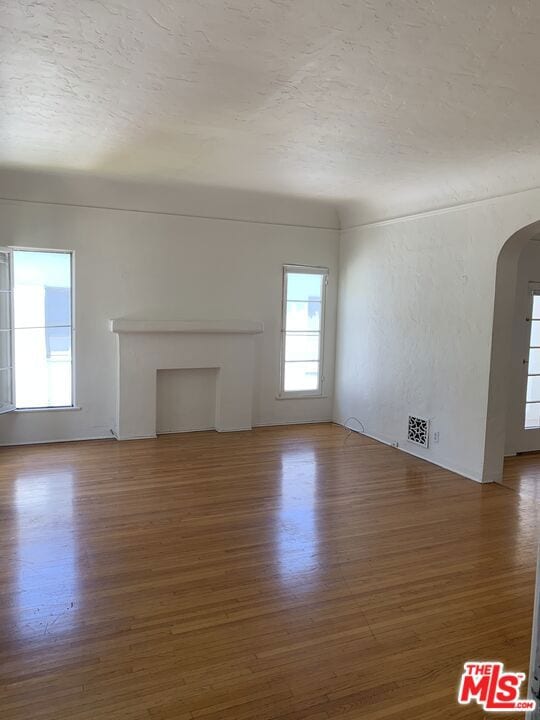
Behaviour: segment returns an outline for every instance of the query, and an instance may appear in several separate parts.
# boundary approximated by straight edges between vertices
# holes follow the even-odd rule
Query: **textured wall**
[[[340,423],[352,414],[361,420],[369,434],[388,442],[398,442],[401,447],[477,480],[483,477],[497,256],[506,240],[519,228],[537,219],[540,212],[540,191],[531,191],[499,199],[428,215],[343,231],[340,248],[340,289],[339,294],[335,418]],[[409,413],[432,418],[432,432],[440,432],[440,440],[427,450],[406,444],[407,417]],[[504,424],[503,434],[489,451],[502,454],[504,446]]]

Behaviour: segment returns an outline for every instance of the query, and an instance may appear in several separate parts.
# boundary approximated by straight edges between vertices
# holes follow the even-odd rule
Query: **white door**
[[[12,331],[13,323],[13,294],[11,252],[8,248],[0,248],[0,414],[14,410],[15,406],[14,402],[13,335]]]

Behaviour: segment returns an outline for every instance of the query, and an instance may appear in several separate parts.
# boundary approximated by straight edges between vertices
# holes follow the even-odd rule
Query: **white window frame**
[[[324,370],[324,345],[325,331],[326,299],[329,271],[326,267],[287,264],[283,266],[282,299],[280,365],[280,379],[278,399],[324,397],[324,385],[325,381]],[[319,369],[317,390],[284,391],[285,373],[286,316],[287,308],[287,290],[289,273],[298,274],[302,273],[323,276],[321,295],[321,320],[319,334]]]
[[[12,351],[13,375],[12,381],[13,385],[13,411],[19,413],[48,411],[75,410],[79,409],[76,400],[76,366],[75,359],[76,355],[75,348],[75,254],[73,250],[64,249],[20,246],[9,246],[11,266],[10,269],[10,275],[12,286],[12,290],[14,290],[14,252],[21,252],[57,253],[70,255],[70,280],[71,284],[70,293],[71,327],[71,405],[61,406],[52,406],[18,407],[15,389],[15,376],[16,366],[14,314],[15,303],[14,292],[12,294]]]
[[[15,410],[15,402],[14,393],[15,389],[14,376],[15,372],[14,353],[14,331],[13,333],[14,317],[13,276],[13,255],[11,247],[0,247],[0,252],[8,256],[8,289],[1,292],[6,292],[9,296],[9,327],[2,331],[9,333],[8,343],[9,347],[9,366],[0,369],[10,371],[10,402],[4,403],[0,397],[0,414],[8,413]]]

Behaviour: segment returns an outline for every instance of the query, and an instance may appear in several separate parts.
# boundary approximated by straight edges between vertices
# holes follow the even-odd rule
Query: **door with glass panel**
[[[528,318],[530,324],[529,349],[528,358],[524,362],[527,372],[525,412],[525,418],[524,425],[525,429],[540,429],[540,288],[536,283],[534,289],[530,289],[530,314]]]
[[[13,314],[12,267],[10,250],[6,248],[0,248],[0,414],[14,410],[13,355],[13,341],[12,336]]]

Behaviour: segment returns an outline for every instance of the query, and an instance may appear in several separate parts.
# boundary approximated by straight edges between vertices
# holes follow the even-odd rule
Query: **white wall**
[[[540,189],[523,193],[405,219],[343,230],[340,245],[340,278],[336,377],[335,420],[342,423],[352,414],[362,421],[368,434],[387,442],[398,442],[400,447],[476,480],[495,479],[484,467],[497,255],[507,239],[520,228],[540,218]],[[406,442],[407,417],[409,413],[432,418],[432,432],[440,432],[440,441],[426,450]],[[505,437],[497,439],[501,456]]]
[[[167,211],[158,191],[149,187],[147,205],[159,209],[155,212],[77,206],[86,186],[78,189],[77,178],[58,184],[57,178],[35,185],[29,175],[27,185],[14,183],[19,198],[28,190],[35,202],[1,200],[0,209],[3,245],[73,250],[75,255],[76,336],[76,383],[78,411],[19,412],[0,416],[0,444],[109,436],[114,425],[116,396],[116,336],[108,328],[109,318],[188,319],[196,320],[239,319],[263,321],[265,334],[257,337],[254,422],[260,425],[331,419],[332,407],[338,251],[338,231],[308,224],[332,225],[332,215],[301,202],[297,209],[290,200],[283,204],[270,198],[264,209],[268,216],[261,222],[254,221],[252,198],[247,197],[244,208],[250,221],[191,217],[174,214],[172,190],[166,190]],[[326,397],[278,401],[282,265],[288,263],[328,266],[330,273],[328,293],[325,355]],[[129,196],[129,189],[122,185],[122,193],[111,195],[116,186],[109,183],[90,197],[93,203],[118,208]],[[234,213],[241,216],[241,199],[234,197]],[[0,190],[9,191],[9,181],[0,176]],[[70,204],[59,204],[65,192]],[[144,197],[139,187],[136,199]],[[215,207],[209,201],[208,214]],[[223,204],[216,209],[224,212]]]
[[[534,240],[527,243],[519,259],[513,323],[512,348],[511,366],[508,387],[508,399],[506,425],[506,442],[505,451],[507,455],[540,449],[540,430],[534,429],[524,430],[524,400],[526,392],[527,369],[522,360],[528,358],[530,334],[530,324],[525,319],[530,316],[530,303],[529,282],[540,283],[540,242]]]

